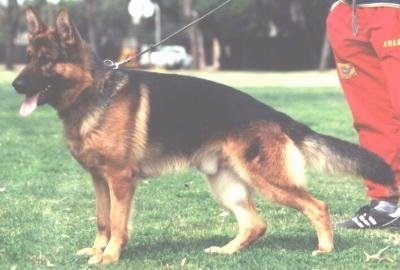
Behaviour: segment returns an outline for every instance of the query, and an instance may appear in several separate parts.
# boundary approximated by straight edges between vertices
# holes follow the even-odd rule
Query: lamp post
[[[159,42],[161,39],[161,13],[160,8],[158,4],[153,2],[150,0],[131,0],[129,3],[128,7],[128,11],[132,18],[132,21],[134,25],[138,25],[140,22],[142,18],[149,18],[154,16],[155,20],[155,44]]]
[[[153,3],[154,12],[155,20],[155,44],[158,44],[161,40],[161,13],[159,5],[157,3]]]

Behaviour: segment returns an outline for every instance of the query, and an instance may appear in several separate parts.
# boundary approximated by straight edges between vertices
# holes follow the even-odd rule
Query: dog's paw
[[[324,244],[319,244],[318,249],[313,251],[312,254],[312,256],[316,256],[322,254],[328,253],[334,250],[334,245],[330,242],[328,242]]]
[[[96,253],[95,249],[91,247],[87,248],[84,248],[80,250],[75,254],[78,256],[94,256]]]
[[[103,255],[102,248],[100,252],[96,251],[96,249],[94,248],[86,248],[82,249],[77,252],[77,256],[87,256],[91,258],[88,260],[88,264],[90,265],[107,264],[117,261],[118,259],[115,260],[110,256]]]
[[[110,264],[118,262],[119,258],[118,257],[114,257],[109,255],[103,255],[102,258],[102,262],[100,263],[105,264]]]
[[[237,251],[236,250],[228,249],[230,248],[222,247],[213,246],[208,248],[207,247],[204,251],[205,253],[212,254],[228,254],[228,255],[232,254]]]
[[[102,264],[104,265],[114,263],[118,261],[119,259],[109,255],[97,254],[93,256],[88,260],[88,264],[91,265],[97,265]]]
[[[207,253],[212,254],[219,253],[220,247],[213,247],[215,246],[204,249],[204,252]]]
[[[317,256],[323,254],[325,254],[331,252],[331,250],[322,250],[318,249],[320,250],[315,250],[312,252],[312,256]]]
[[[101,263],[102,263],[103,258],[102,254],[97,254],[93,255],[88,261],[88,264],[91,265],[97,265]]]

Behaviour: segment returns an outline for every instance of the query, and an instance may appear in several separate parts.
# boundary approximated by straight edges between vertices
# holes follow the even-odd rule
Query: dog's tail
[[[371,180],[375,182],[388,185],[394,183],[394,173],[390,166],[378,156],[359,146],[333,137],[315,133],[305,137],[300,147],[300,149],[309,164],[318,169],[330,172],[337,172],[339,171],[357,175]]]
[[[312,130],[308,127],[292,120],[289,126],[284,127],[284,128],[289,137],[293,140],[304,156],[308,164],[315,168],[331,173],[340,172],[347,173],[359,176],[381,184],[388,185],[393,184],[395,180],[394,170],[381,158],[375,154],[355,144],[330,136],[320,134]]]

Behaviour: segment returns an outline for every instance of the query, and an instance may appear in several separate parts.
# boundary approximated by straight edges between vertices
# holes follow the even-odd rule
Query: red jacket
[[[400,7],[400,0],[356,0],[357,5],[374,6],[383,6],[392,5],[390,4],[399,5]],[[353,0],[340,0],[340,1],[352,4]],[[331,3],[337,1],[330,1]]]

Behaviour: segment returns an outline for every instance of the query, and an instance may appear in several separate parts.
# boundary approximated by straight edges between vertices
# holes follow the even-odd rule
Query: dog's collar
[[[84,90],[80,97],[66,109],[58,111],[59,117],[67,121],[71,119],[76,119],[77,123],[87,112],[86,108],[88,105],[102,111],[106,109],[109,105],[115,96],[128,84],[129,78],[124,72],[113,70],[107,70],[105,74],[102,75],[103,79],[97,86],[91,87],[86,90]],[[83,105],[85,108],[85,113],[79,115],[81,110],[80,109]],[[92,90],[94,89],[101,89],[98,91]]]

